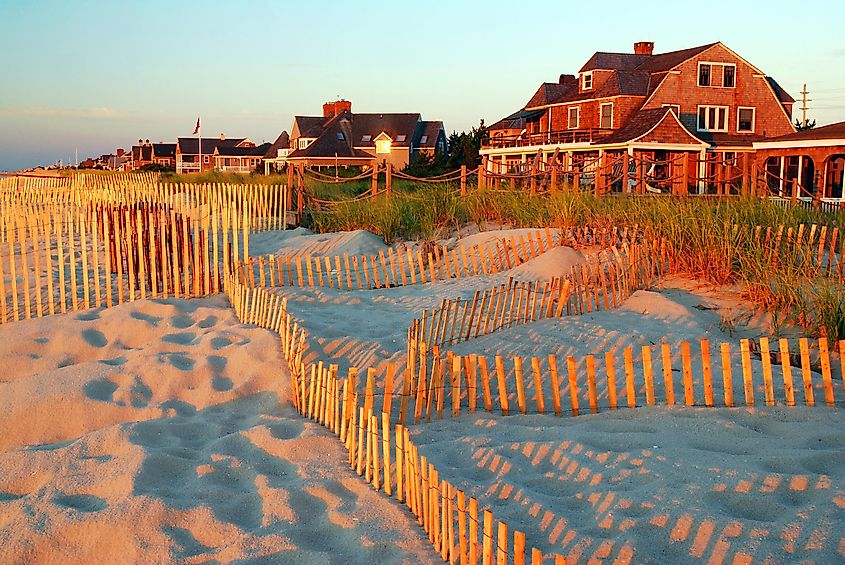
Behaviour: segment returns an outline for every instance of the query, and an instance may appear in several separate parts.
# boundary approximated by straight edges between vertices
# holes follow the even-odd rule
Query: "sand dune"
[[[5,368],[0,396],[0,563],[143,563],[229,561],[261,559],[277,562],[433,562],[433,556],[407,515],[368,488],[346,467],[342,449],[324,429],[301,420],[288,404],[289,380],[281,363],[277,335],[238,324],[222,296],[199,300],[141,301],[109,309],[23,322],[4,328],[2,362]]]

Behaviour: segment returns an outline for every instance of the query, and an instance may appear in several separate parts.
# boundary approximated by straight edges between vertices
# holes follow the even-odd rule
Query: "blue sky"
[[[811,90],[810,116],[821,124],[845,120],[845,2],[804,0],[799,13],[794,3],[776,2],[605,2],[479,1],[306,1],[233,0],[116,2],[112,1],[0,0],[0,171],[71,158],[77,148],[81,158],[129,146],[139,138],[164,141],[191,134],[198,114],[202,116],[204,135],[248,136],[256,142],[273,141],[281,130],[290,128],[293,114],[319,114],[322,102],[340,97],[352,100],[354,112],[420,111],[425,119],[443,119],[448,131],[468,129],[483,118],[490,123],[522,106],[542,81],[555,81],[560,73],[575,73],[596,50],[630,52],[635,40],[655,41],[657,53],[720,40],[777,80],[796,98],[805,81]]]

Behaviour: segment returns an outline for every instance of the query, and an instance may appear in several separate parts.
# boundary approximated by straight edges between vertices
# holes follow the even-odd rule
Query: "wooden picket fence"
[[[506,522],[497,520],[490,509],[479,508],[479,501],[440,476],[440,471],[420,453],[406,426],[392,419],[391,393],[384,394],[381,411],[374,405],[375,391],[374,371],[368,371],[366,394],[362,397],[357,389],[357,371],[351,367],[345,379],[338,376],[337,366],[323,361],[305,362],[303,354],[307,346],[307,334],[286,311],[286,299],[261,288],[249,288],[230,276],[225,287],[237,315],[242,322],[256,324],[279,333],[284,356],[290,367],[293,401],[298,413],[328,428],[346,448],[350,467],[376,490],[406,506],[415,517],[444,561],[465,563],[500,564],[525,565],[527,547],[525,534],[518,530],[511,531]],[[566,562],[561,555],[545,556],[538,548],[531,548],[530,557],[532,565],[540,565],[547,557],[560,565]],[[386,392],[394,374],[389,368]]]
[[[649,287],[664,273],[667,263],[666,241],[654,240],[631,245],[625,244],[621,252],[615,246],[590,257],[588,261],[572,267],[569,274],[546,281],[519,281],[510,276],[507,283],[483,290],[476,290],[472,300],[454,299],[443,299],[439,308],[423,311],[421,317],[414,319],[408,331],[408,358],[413,359],[420,347],[442,347],[541,319],[615,309],[636,290]]]
[[[278,228],[281,222],[270,199],[271,187],[240,187],[228,185],[144,185],[128,183],[79,187],[68,181],[41,180],[44,186],[30,186],[31,192],[8,189],[9,179],[4,179],[4,189],[0,193],[0,323],[95,307],[110,306],[141,298],[174,296],[195,297],[220,292],[224,273],[230,272],[234,263],[249,255],[249,233],[257,226],[267,229]],[[31,196],[40,192],[42,201],[31,201]]]

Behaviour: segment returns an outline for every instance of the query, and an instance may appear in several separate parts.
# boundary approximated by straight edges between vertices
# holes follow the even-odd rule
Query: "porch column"
[[[698,194],[701,195],[705,193],[706,189],[706,180],[705,178],[706,174],[707,154],[706,149],[701,149],[699,158],[698,175]]]
[[[779,182],[779,196],[783,198],[784,184],[784,178],[785,160],[785,156],[780,156]]]
[[[802,196],[801,192],[801,188],[807,188],[803,186],[803,166],[804,160],[803,156],[798,156],[798,169],[797,178],[794,187],[794,192],[797,198],[798,197]]]

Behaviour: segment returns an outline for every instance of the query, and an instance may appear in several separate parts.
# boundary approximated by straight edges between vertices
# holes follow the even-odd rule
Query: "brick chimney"
[[[346,100],[342,99],[334,102],[334,111],[335,115],[339,114],[343,112],[347,112],[351,113],[352,103]]]
[[[327,102],[323,104],[323,117],[327,119],[333,117],[335,112],[334,111],[334,102]]]
[[[652,56],[654,47],[654,42],[636,42],[634,45],[634,54],[641,55],[645,55]]]

